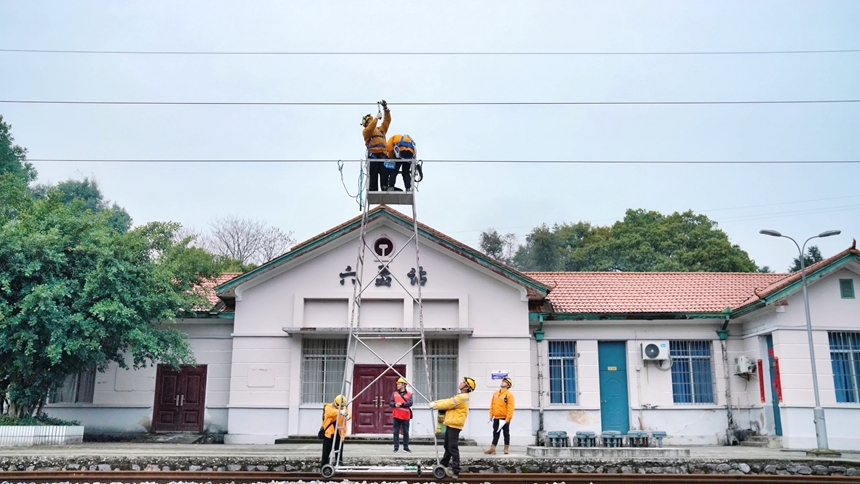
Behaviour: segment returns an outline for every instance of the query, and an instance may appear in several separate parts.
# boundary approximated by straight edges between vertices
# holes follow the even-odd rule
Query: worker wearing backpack
[[[322,424],[318,435],[323,441],[321,462],[320,467],[324,466],[330,462],[330,455],[333,449],[340,449],[340,458],[334,462],[343,462],[343,440],[346,434],[346,422],[351,419],[351,414],[346,406],[346,398],[342,395],[337,395],[331,404],[328,403],[324,404]]]

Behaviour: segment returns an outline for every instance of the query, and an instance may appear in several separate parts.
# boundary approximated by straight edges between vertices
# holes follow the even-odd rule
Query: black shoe
[[[395,448],[393,451],[393,453],[398,453],[399,451],[399,449]]]
[[[409,453],[411,453],[411,450],[407,448],[406,449],[405,447],[404,452]]]

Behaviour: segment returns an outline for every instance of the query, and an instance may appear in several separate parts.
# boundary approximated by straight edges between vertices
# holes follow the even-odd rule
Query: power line
[[[734,165],[757,164],[847,164],[860,163],[860,160],[510,160],[424,159],[428,163],[456,163],[460,164],[477,163],[506,163],[563,164],[706,164]],[[103,158],[99,159],[91,158],[29,158],[25,161],[36,162],[88,162],[111,163],[303,163],[307,164],[340,162],[349,163],[359,163],[365,161],[360,159],[349,160],[339,159],[213,159],[204,158],[188,159],[171,158],[165,159],[143,158]]]
[[[713,55],[785,55],[808,54],[843,53],[858,53],[860,49],[791,50],[749,51],[657,51],[653,52],[641,51],[607,52],[588,51],[544,52],[535,51],[529,52],[457,52],[451,51],[441,52],[363,52],[353,51],[331,52],[307,51],[145,51],[123,50],[71,50],[49,49],[0,49],[0,52],[38,54],[139,55],[186,55],[209,56],[217,55],[236,56],[248,55],[253,56],[605,56],[624,56]]]
[[[778,100],[716,101],[547,101],[525,102],[407,102],[387,103],[392,106],[494,106],[507,105],[511,106],[544,105],[556,106],[565,105],[734,105],[757,104],[823,104],[846,103],[860,103],[860,99],[833,99],[829,100]],[[376,106],[378,102],[228,102],[206,101],[200,102],[178,101],[74,101],[52,100],[0,100],[0,103],[11,104],[55,104],[78,105],[180,105],[203,106],[232,106],[236,105],[249,106]]]

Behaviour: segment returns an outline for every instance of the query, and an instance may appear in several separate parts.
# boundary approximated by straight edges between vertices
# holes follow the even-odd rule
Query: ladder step
[[[387,191],[385,192],[368,192],[367,199],[368,204],[408,205],[412,205],[414,201],[414,193],[412,192],[392,191],[394,192]]]

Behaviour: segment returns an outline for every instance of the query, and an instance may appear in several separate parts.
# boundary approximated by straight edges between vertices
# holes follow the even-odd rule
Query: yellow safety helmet
[[[401,383],[409,385],[406,379],[402,377],[399,377],[396,383]]]
[[[362,119],[361,126],[366,127],[370,119],[371,119],[374,117],[370,114],[366,114]]]
[[[333,402],[335,406],[341,406],[345,404],[346,400],[346,398],[342,395],[338,395],[334,398]]]
[[[512,387],[512,379],[508,377],[506,377],[502,379],[502,381],[507,383],[508,384],[508,388]]]
[[[469,387],[470,391],[474,391],[476,387],[476,385],[475,380],[469,377],[464,377],[463,380],[467,385]]]

